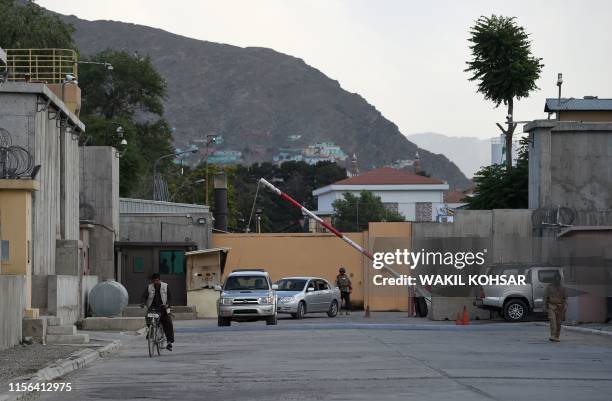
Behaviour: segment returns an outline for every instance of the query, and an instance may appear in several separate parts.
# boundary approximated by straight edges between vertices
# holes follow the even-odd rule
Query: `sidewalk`
[[[30,345],[18,345],[6,350],[0,351],[0,401],[16,401],[26,396],[28,392],[10,392],[9,383],[38,383],[53,380],[66,374],[89,365],[101,358],[117,352],[122,345],[126,345],[141,338],[141,332],[87,332],[90,336],[90,343],[75,345],[44,345],[37,343]]]

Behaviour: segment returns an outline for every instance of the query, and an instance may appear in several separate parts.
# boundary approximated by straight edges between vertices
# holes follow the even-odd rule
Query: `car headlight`
[[[276,297],[270,296],[268,297],[260,297],[258,300],[260,304],[270,304],[274,303],[274,298]]]
[[[220,302],[221,302],[222,305],[229,305],[233,304],[233,299],[231,298],[221,298]]]

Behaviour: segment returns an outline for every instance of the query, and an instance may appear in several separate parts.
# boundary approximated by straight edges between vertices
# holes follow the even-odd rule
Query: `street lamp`
[[[160,161],[167,158],[181,156],[179,155],[190,153],[197,153],[199,149],[195,148],[189,150],[177,152],[172,153],[161,156],[154,162],[153,173],[153,196],[154,200],[160,200],[160,195],[157,186],[157,168]]]

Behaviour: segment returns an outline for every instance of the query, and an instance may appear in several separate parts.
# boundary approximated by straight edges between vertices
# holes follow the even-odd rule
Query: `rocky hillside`
[[[166,105],[166,117],[175,128],[175,144],[180,147],[208,133],[221,134],[224,138],[223,148],[242,151],[245,162],[270,160],[280,147],[312,144],[321,141],[336,142],[348,155],[357,154],[361,170],[384,165],[399,159],[413,159],[418,147],[403,136],[395,124],[383,117],[378,110],[359,95],[343,90],[338,82],[329,78],[320,71],[307,65],[303,60],[265,48],[245,48],[187,38],[158,29],[132,24],[109,21],[85,21],[72,16],[62,17],[76,27],[75,38],[83,55],[91,54],[108,48],[148,54],[169,85]],[[469,182],[456,165],[443,156],[420,150],[423,169],[434,176],[446,180],[454,187],[466,187]],[[293,135],[302,135],[296,144],[288,138]]]

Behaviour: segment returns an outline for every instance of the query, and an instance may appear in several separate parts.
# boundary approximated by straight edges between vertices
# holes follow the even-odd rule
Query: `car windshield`
[[[300,279],[282,279],[277,282],[278,287],[278,291],[302,291],[307,281],[308,280]]]
[[[241,290],[269,290],[268,282],[265,276],[259,275],[247,276],[249,275],[239,276],[232,276],[228,277],[226,281],[224,286],[224,290],[228,291]]]

